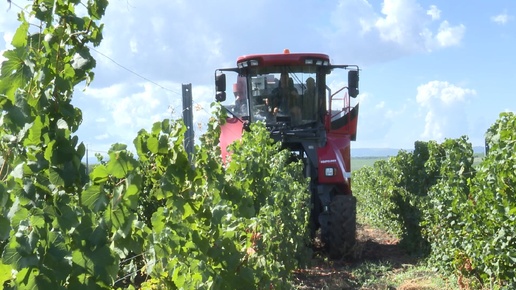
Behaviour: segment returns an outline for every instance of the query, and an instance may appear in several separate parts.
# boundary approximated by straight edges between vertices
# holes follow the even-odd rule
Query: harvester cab
[[[296,154],[305,164],[305,174],[310,180],[310,190],[312,194],[311,223],[312,233],[320,232],[322,241],[327,247],[331,256],[338,257],[348,254],[355,243],[356,219],[356,199],[351,195],[350,142],[355,140],[358,116],[358,103],[352,102],[358,95],[359,67],[355,65],[332,65],[328,55],[316,53],[291,53],[286,49],[283,53],[246,55],[238,58],[236,67],[215,70],[216,100],[222,103],[228,112],[228,119],[221,129],[220,145],[224,160],[228,154],[227,146],[241,137],[244,130],[253,122],[264,122],[271,133],[272,138]],[[329,83],[330,77],[335,70],[347,70],[347,84],[333,91]],[[233,97],[226,97],[226,81],[231,80]]]

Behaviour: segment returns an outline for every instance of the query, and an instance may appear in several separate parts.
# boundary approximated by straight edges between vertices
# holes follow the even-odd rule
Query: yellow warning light
[[[290,50],[288,49],[284,49],[283,53],[285,54],[289,54],[290,52]]]

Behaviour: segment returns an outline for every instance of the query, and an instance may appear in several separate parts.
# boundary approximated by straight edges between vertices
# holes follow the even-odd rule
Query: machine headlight
[[[326,168],[325,169],[325,176],[329,177],[330,176],[335,176],[336,174],[336,169],[332,167],[328,167]]]

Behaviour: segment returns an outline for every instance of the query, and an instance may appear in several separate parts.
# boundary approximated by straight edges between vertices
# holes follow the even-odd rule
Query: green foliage
[[[109,158],[93,168],[88,176],[81,161],[85,153],[85,147],[74,134],[82,120],[81,110],[71,104],[74,88],[81,83],[89,84],[94,76],[95,61],[90,55],[88,45],[98,45],[102,38],[102,24],[98,23],[108,4],[106,0],[88,0],[82,16],[76,15],[76,5],[84,5],[78,1],[44,1],[34,0],[28,17],[22,12],[19,17],[21,23],[12,40],[13,49],[5,52],[0,77],[0,104],[2,111],[0,127],[0,284],[6,289],[107,289],[139,286],[175,289],[217,289],[268,288],[289,289],[292,270],[303,265],[307,256],[308,185],[302,173],[302,164],[290,162],[290,153],[279,149],[269,138],[269,133],[262,124],[255,124],[242,140],[231,147],[233,154],[229,163],[223,165],[218,145],[220,120],[224,120],[223,110],[216,108],[216,117],[210,122],[208,132],[202,136],[191,164],[183,146],[183,138],[186,128],[181,122],[164,121],[155,123],[149,132],[142,129],[134,140],[135,153],[122,144],[113,144],[108,152]],[[39,25],[29,25],[28,18],[39,21]]]
[[[424,166],[429,158],[429,147],[432,143],[417,141],[413,152],[408,152],[404,150],[400,150],[397,156],[376,162],[373,167],[364,167],[354,173],[354,193],[357,197],[359,210],[372,224],[383,228],[399,237],[403,246],[411,253],[421,255],[426,255],[429,247],[427,242],[422,235],[422,229],[420,224],[423,218],[421,206],[427,202],[427,196],[428,188],[436,182],[438,173],[434,170],[429,170]]]
[[[353,192],[357,199],[357,211],[361,216],[365,218],[367,223],[386,230],[391,233],[399,237],[403,234],[403,227],[397,222],[398,218],[395,213],[396,204],[392,201],[390,197],[395,185],[392,167],[389,160],[379,160],[372,166],[367,166],[353,172]]]
[[[72,288],[89,287],[103,287],[112,283],[117,274],[112,265],[116,264],[117,258],[106,239],[96,239],[98,231],[104,231],[104,225],[91,218],[81,203],[80,195],[88,179],[84,166],[81,162],[85,151],[84,145],[73,135],[82,120],[81,111],[70,104],[74,85],[93,79],[91,69],[96,65],[89,53],[88,44],[98,45],[102,34],[101,27],[87,15],[81,18],[75,17],[75,3],[66,1],[34,1],[28,12],[19,13],[20,24],[11,43],[14,48],[5,52],[0,75],[0,106],[2,110],[0,131],[1,195],[0,248],[2,255],[0,266],[9,275],[2,275],[0,282],[5,288],[58,289],[67,285]],[[29,17],[40,23],[31,26],[28,21]],[[31,31],[29,27],[37,27],[37,31]],[[94,2],[89,0],[87,6],[91,6]]]
[[[365,167],[356,172],[354,178],[355,191],[363,215],[374,224],[384,227],[397,234],[408,249],[430,247],[429,263],[442,270],[458,275],[459,287],[488,287],[492,289],[511,289],[516,287],[516,276],[513,269],[516,264],[516,238],[514,232],[516,225],[516,201],[514,189],[516,185],[516,116],[512,113],[502,113],[497,121],[486,133],[486,139],[490,149],[488,154],[480,164],[474,167],[474,156],[472,148],[466,137],[445,140],[442,144],[417,142],[413,153],[402,151],[395,157],[388,160],[378,162],[372,167]]]
[[[432,191],[432,206],[440,208],[434,211],[429,210],[433,217],[430,238],[434,255],[434,261],[438,261],[441,267],[456,272],[459,276],[488,285],[492,288],[506,288],[511,289],[516,286],[516,278],[513,267],[516,263],[516,238],[514,231],[516,224],[515,174],[516,164],[516,116],[512,113],[502,113],[496,123],[491,126],[485,136],[490,149],[489,153],[478,166],[475,174],[469,174],[472,158],[464,158],[470,155],[470,147],[463,146],[452,151],[442,168],[453,167],[453,171],[444,172],[448,177]]]
[[[469,201],[470,193],[467,184],[468,180],[474,175],[473,160],[473,152],[471,144],[464,138],[454,140],[450,139],[439,145],[434,143],[430,148],[431,152],[431,157],[427,164],[427,168],[434,168],[439,170],[440,180],[429,192],[429,203],[426,207],[426,235],[432,244],[432,260],[440,261],[445,265],[452,266],[456,255],[455,251],[463,238],[463,233],[468,230],[464,227],[463,218]]]

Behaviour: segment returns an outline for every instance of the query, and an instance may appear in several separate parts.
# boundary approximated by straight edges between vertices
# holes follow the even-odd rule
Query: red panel
[[[226,162],[226,158],[231,154],[227,151],[227,147],[236,140],[241,139],[243,131],[243,123],[239,119],[235,118],[228,118],[225,124],[221,126],[220,144],[223,162]]]
[[[237,63],[244,61],[251,60],[260,60],[260,66],[283,65],[304,65],[304,60],[307,58],[326,60],[330,61],[329,60],[329,56],[325,54],[315,53],[283,53],[279,54],[260,54],[246,55],[242,56],[237,59]]]
[[[350,173],[349,162],[349,155],[350,137],[348,136],[336,135],[330,134],[327,135],[327,141],[326,146],[318,149],[319,162],[318,166],[319,170],[318,174],[320,183],[331,183],[333,184],[338,183],[347,184],[348,182],[346,174]],[[331,177],[325,176],[324,170],[328,167],[333,167],[337,169],[336,175]]]

